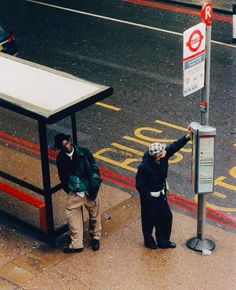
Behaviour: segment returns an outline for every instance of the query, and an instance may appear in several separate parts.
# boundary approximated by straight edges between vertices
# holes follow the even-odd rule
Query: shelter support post
[[[76,146],[78,143],[77,137],[77,133],[76,120],[75,113],[73,113],[72,115],[71,113],[71,117],[72,133],[73,142]]]
[[[50,176],[50,169],[49,164],[48,149],[47,132],[46,123],[44,122],[38,121],[39,142],[40,144],[41,159],[42,173],[43,187],[45,203],[46,221],[46,225],[49,242],[51,245],[55,245],[54,228],[53,212],[52,201],[51,191]]]

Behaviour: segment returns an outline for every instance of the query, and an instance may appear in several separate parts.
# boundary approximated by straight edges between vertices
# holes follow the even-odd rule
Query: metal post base
[[[215,243],[212,241],[208,239],[201,240],[200,238],[194,237],[190,239],[189,239],[186,244],[188,248],[193,249],[191,250],[202,252],[204,250],[211,250],[211,251],[215,249]]]

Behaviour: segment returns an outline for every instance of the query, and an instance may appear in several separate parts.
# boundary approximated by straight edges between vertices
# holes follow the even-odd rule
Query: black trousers
[[[170,238],[172,226],[172,222],[173,216],[169,206],[166,198],[161,194],[160,197],[155,197],[149,196],[151,197],[146,198],[141,195],[140,197],[141,205],[141,212],[142,230],[145,244],[153,243],[154,242],[152,234],[154,227],[156,232],[156,240],[159,246],[168,246],[170,243]]]

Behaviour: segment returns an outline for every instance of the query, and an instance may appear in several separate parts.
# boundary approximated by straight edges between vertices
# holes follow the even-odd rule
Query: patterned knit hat
[[[149,150],[149,154],[152,156],[156,155],[160,155],[165,148],[166,148],[166,144],[164,143],[154,143],[150,145]]]

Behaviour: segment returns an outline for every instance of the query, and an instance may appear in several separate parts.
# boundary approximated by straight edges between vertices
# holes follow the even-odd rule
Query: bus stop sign
[[[204,23],[206,23],[207,26],[211,26],[212,24],[212,16],[213,14],[212,3],[210,2],[204,4],[201,10],[201,18]]]

